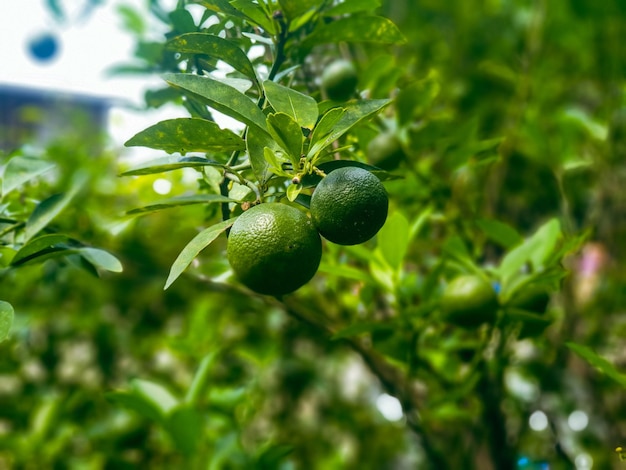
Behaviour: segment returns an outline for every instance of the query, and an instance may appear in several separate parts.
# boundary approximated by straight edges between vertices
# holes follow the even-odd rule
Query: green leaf
[[[5,341],[9,336],[10,331],[13,323],[14,315],[14,310],[11,304],[5,301],[0,301],[0,342]]]
[[[302,185],[300,184],[290,184],[287,188],[286,193],[287,197],[290,202],[294,202],[300,194],[302,190]]]
[[[246,16],[235,8],[230,4],[229,0],[192,0],[193,4],[194,3],[200,4],[209,10],[218,13],[222,13],[228,16],[232,16],[241,19],[246,19]]]
[[[297,168],[301,157],[304,139],[301,128],[292,118],[290,115],[283,113],[270,114],[267,119],[267,126],[270,134],[279,146],[286,152],[295,168]]]
[[[407,41],[393,22],[385,17],[365,15],[363,16],[348,16],[318,27],[314,31],[302,44],[306,47],[313,47],[320,44],[330,43],[349,42],[357,43],[362,42],[385,44],[402,44]]]
[[[618,371],[615,366],[606,359],[596,354],[596,353],[586,346],[570,342],[566,342],[566,346],[598,370],[621,385],[626,387],[626,375]]]
[[[113,402],[118,403],[131,409],[143,416],[155,422],[164,424],[166,417],[178,404],[178,400],[166,389],[162,386],[158,384],[144,380],[136,379],[131,381],[131,386],[130,390],[123,390],[117,391],[107,394],[107,398]]]
[[[255,469],[262,470],[276,469],[281,467],[280,463],[283,461],[286,456],[293,452],[295,446],[287,445],[269,445],[259,453],[256,459],[256,464]]]
[[[331,338],[332,340],[336,340],[355,336],[376,331],[390,331],[396,328],[393,325],[382,323],[379,321],[375,321],[371,322],[365,322],[357,323],[345,328],[340,330],[334,334]]]
[[[249,22],[256,24],[272,35],[276,35],[277,33],[273,20],[267,16],[265,12],[258,3],[256,3],[251,0],[230,0],[231,5],[244,14],[248,18]]]
[[[355,160],[330,160],[317,165],[316,165],[319,170],[327,174],[339,168],[346,167],[358,167],[369,171],[378,177],[382,181],[390,180],[398,178],[400,177],[381,170],[377,167]],[[311,187],[317,185],[321,181],[322,177],[315,173],[305,175],[302,179],[302,182],[305,187]]]
[[[216,58],[230,65],[235,69],[251,79],[258,84],[255,70],[245,52],[235,43],[231,41],[212,34],[202,33],[188,33],[174,38],[166,43],[166,48],[186,54],[201,54]]]
[[[183,157],[171,156],[169,157],[164,157],[148,161],[121,173],[120,176],[144,175],[160,173],[166,172],[188,167],[191,168],[200,168],[206,166],[211,166],[224,167],[224,165],[218,162],[207,159],[203,157]]]
[[[283,12],[288,20],[291,21],[302,15],[314,7],[319,7],[320,1],[318,0],[277,0]]]
[[[85,247],[75,250],[77,252],[93,265],[98,268],[113,272],[123,272],[123,267],[120,261],[116,257],[104,250],[90,247]]]
[[[177,118],[162,121],[138,133],[125,143],[126,147],[140,146],[163,150],[169,153],[179,152],[183,155],[188,152],[216,152],[242,150],[246,147],[243,140],[230,130],[222,129],[214,122],[197,118]]]
[[[142,214],[183,206],[199,204],[220,203],[238,202],[235,200],[225,196],[214,194],[198,194],[200,195],[174,197],[160,200],[147,206],[131,210],[126,213],[129,215]]]
[[[350,14],[365,11],[372,11],[376,9],[380,6],[380,0],[345,0],[332,7],[325,12],[324,13],[325,16],[336,16]]]
[[[311,147],[308,153],[308,158],[312,158],[317,155],[322,150],[340,137],[356,124],[365,119],[370,117],[380,111],[384,107],[390,103],[390,100],[383,99],[381,100],[364,100],[348,103],[343,110],[343,114],[337,119],[337,114],[335,113],[329,118],[329,122],[324,124],[324,129],[320,130],[320,134],[318,140]],[[336,120],[329,133],[323,136],[324,130],[328,128],[330,123],[336,119]],[[330,110],[324,117],[331,112]],[[324,118],[319,122],[321,123]]]
[[[86,181],[85,174],[79,173],[73,180],[72,185],[67,193],[53,195],[39,203],[30,216],[26,223],[24,233],[24,241],[26,242],[44,228],[68,206],[70,202]]]
[[[560,224],[558,220],[553,218],[542,226],[528,239],[523,243],[512,250],[504,257],[498,269],[503,285],[503,290],[506,290],[508,284],[510,284],[515,276],[519,275],[521,268],[530,262],[534,270],[540,270],[544,267],[544,263],[556,248],[561,236]]]
[[[177,8],[168,15],[171,22],[176,32],[183,33],[187,33],[192,32],[197,30],[193,17],[190,12],[183,8]]]
[[[190,455],[196,452],[202,433],[203,420],[201,415],[197,409],[185,404],[177,406],[170,411],[165,422],[165,427],[178,449],[185,454]]]
[[[443,249],[444,253],[450,258],[471,272],[482,275],[482,273],[472,260],[472,257],[463,240],[458,236],[453,236],[444,242]]]
[[[237,218],[232,218],[207,228],[201,232],[190,241],[181,252],[171,267],[169,275],[164,286],[164,290],[168,288],[182,273],[202,250],[215,240],[219,235],[230,227]]]
[[[284,113],[292,117],[297,124],[301,127],[311,129],[314,127],[318,117],[318,109],[317,102],[311,97],[269,80],[262,83],[268,100],[273,109],[278,113]]]
[[[370,283],[374,280],[364,270],[352,267],[348,265],[340,264],[332,264],[322,261],[319,266],[318,271],[327,275],[345,278],[366,283]]]
[[[39,159],[19,156],[15,156],[9,160],[4,170],[2,182],[2,195],[5,195],[25,183],[55,167],[54,163],[44,161]]]
[[[477,224],[487,237],[494,241],[506,249],[510,249],[517,245],[521,244],[523,240],[522,236],[512,227],[500,221],[489,219],[477,219]]]
[[[275,157],[277,161],[279,156],[277,153],[283,154],[283,152],[278,144],[271,138],[269,134],[261,131],[254,127],[248,128],[246,136],[246,144],[251,166],[254,173],[259,182],[265,183],[270,175],[269,169],[270,165],[266,159],[266,155],[270,156],[268,152],[272,153],[271,157]],[[285,157],[284,161],[288,161]]]
[[[346,111],[342,108],[332,108],[322,116],[313,130],[310,141],[310,147],[313,148],[317,143],[322,141],[328,137],[333,131],[336,125]]]
[[[49,251],[50,248],[67,249],[72,242],[72,239],[65,235],[59,234],[49,234],[37,237],[22,246],[15,254],[11,262],[12,265],[17,265],[22,264],[25,260],[33,258],[36,254]]]
[[[212,107],[218,111],[250,126],[255,126],[264,131],[267,132],[264,114],[251,99],[236,89],[219,81],[207,77],[190,74],[180,74],[170,73],[163,76],[168,84],[183,91],[191,97]]]
[[[386,262],[394,269],[399,269],[406,253],[408,248],[409,238],[409,224],[406,218],[399,212],[394,212],[387,220],[384,225],[377,234],[377,240],[378,246]]]
[[[399,93],[396,100],[396,107],[398,115],[398,122],[401,127],[410,123],[414,117],[418,116],[424,113],[438,95],[441,88],[439,82],[437,73],[431,70],[425,78],[414,82],[403,88]]]

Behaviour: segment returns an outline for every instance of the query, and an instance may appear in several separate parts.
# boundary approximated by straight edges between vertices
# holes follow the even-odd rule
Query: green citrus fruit
[[[313,223],[319,231],[327,240],[342,245],[353,245],[365,242],[374,236],[385,223],[388,211],[388,198],[385,188],[377,177],[368,171],[357,167],[341,167],[330,172],[316,187],[311,198],[310,207]]]
[[[322,250],[320,237],[307,214],[295,207],[280,203],[264,203],[251,208],[240,216],[232,226],[229,236],[227,248],[227,256],[234,273],[243,284],[258,293],[277,296],[293,292],[305,284],[314,276],[320,263]]]
[[[358,80],[357,72],[353,64],[345,60],[337,60],[329,65],[324,71],[322,75],[322,87],[330,99],[336,101],[345,101],[351,98],[355,93]]]
[[[495,320],[498,308],[497,295],[489,282],[478,275],[461,275],[450,282],[445,289],[441,301],[441,309],[445,320],[456,325],[467,328],[473,328],[487,322],[491,323]]]
[[[397,136],[392,131],[387,131],[377,135],[367,146],[367,155],[370,163],[385,170],[392,170],[398,167],[404,156],[404,152],[402,148],[401,143]]]

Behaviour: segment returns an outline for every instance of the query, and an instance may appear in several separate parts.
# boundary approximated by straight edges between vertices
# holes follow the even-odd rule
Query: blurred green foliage
[[[151,0],[146,12],[119,8],[129,32],[137,38],[136,58],[117,72],[214,72],[227,56],[239,66],[226,78],[253,78],[243,62],[224,52],[222,58],[192,52],[181,54],[165,42],[188,32],[222,32],[241,50],[266,44],[258,37],[276,27],[274,37],[284,47],[280,70],[273,70],[280,83],[322,101],[318,81],[325,66],[340,56],[354,61],[360,79],[357,88],[368,99],[394,99],[393,104],[341,137],[336,150],[343,158],[370,164],[367,146],[380,132],[395,135],[404,152],[392,174],[403,177],[384,182],[391,198],[390,217],[375,240],[352,248],[325,243],[324,260],[313,282],[283,300],[256,296],[234,282],[225,259],[225,237],[219,237],[193,261],[179,280],[163,291],[169,270],[185,243],[223,217],[218,204],[166,204],[158,209],[126,214],[158,202],[151,185],[158,177],[172,182],[172,196],[204,196],[220,192],[220,171],[205,167],[203,175],[192,167],[155,175],[117,177],[129,167],[117,158],[120,148],[94,155],[87,138],[63,135],[41,153],[28,147],[2,158],[5,180],[9,157],[32,158],[55,167],[15,190],[3,211],[16,211],[23,221],[50,195],[70,192],[77,175],[86,180],[79,192],[45,227],[82,247],[100,247],[120,259],[125,271],[118,274],[90,268],[70,256],[12,268],[4,256],[20,248],[20,239],[2,239],[0,298],[16,310],[9,339],[0,343],[0,468],[115,468],[336,469],[371,468],[572,468],[591,457],[594,468],[622,468],[614,447],[626,444],[626,401],[624,400],[626,273],[621,268],[625,260],[626,202],[622,184],[626,175],[625,49],[619,44],[626,31],[626,7],[619,0],[284,1],[269,3],[284,16],[261,13],[255,1],[180,1],[174,12]],[[495,282],[501,306],[498,323],[472,332],[449,325],[440,319],[439,300],[446,284],[462,272],[477,274]],[[370,42],[352,41],[373,11],[395,22],[407,42],[393,46],[380,39]],[[166,85],[145,94],[149,108],[174,101],[187,109],[193,118],[213,120],[212,109]],[[544,313],[515,305],[515,297],[541,287],[551,294]],[[270,75],[277,51],[269,46],[251,61],[254,69]],[[396,420],[380,397],[396,396],[405,414]],[[545,429],[531,429],[528,418],[541,410],[549,420]],[[231,148],[212,148],[207,153],[218,162],[227,162]],[[577,431],[570,414],[582,409],[589,425]],[[230,195],[249,196],[248,189],[234,185]],[[290,39],[280,36],[280,26],[289,23]],[[164,156],[157,150],[145,150],[151,161]],[[330,13],[316,17],[320,5]],[[332,25],[345,14],[339,30]],[[173,148],[152,142],[155,149]],[[150,33],[166,29],[164,37]]]

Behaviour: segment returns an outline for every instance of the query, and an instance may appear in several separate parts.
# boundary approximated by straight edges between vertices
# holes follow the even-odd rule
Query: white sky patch
[[[568,426],[574,431],[581,431],[585,429],[588,425],[589,421],[588,415],[584,411],[580,410],[574,410],[568,417]]]
[[[170,193],[172,188],[172,183],[168,180],[161,178],[159,178],[154,181],[152,186],[154,191],[158,194],[162,195],[166,195]]]
[[[548,419],[546,415],[543,411],[538,410],[532,413],[529,418],[529,425],[532,430],[537,431],[542,431],[548,428]]]
[[[380,413],[389,421],[400,421],[403,417],[403,412],[402,407],[400,401],[396,398],[383,392],[377,399],[376,402],[376,406]]]

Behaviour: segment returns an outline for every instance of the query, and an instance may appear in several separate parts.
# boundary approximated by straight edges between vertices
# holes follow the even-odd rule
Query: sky
[[[78,17],[88,0],[63,0],[59,2],[67,13],[68,20],[60,25],[45,7],[45,0],[0,0],[0,55],[3,64],[0,68],[0,83],[109,98],[141,106],[143,93],[146,89],[163,83],[158,76],[112,76],[106,72],[114,65],[131,62],[135,42],[130,33],[121,29],[122,22],[116,11],[117,5],[124,4],[139,7],[145,4],[145,0],[107,0],[82,21]],[[172,107],[149,113],[133,111],[116,105],[110,112],[109,129],[113,142],[120,144],[144,128],[162,119],[185,116],[184,111]],[[58,53],[53,59],[43,62],[34,61],[28,47],[31,38],[44,32],[52,32],[60,39],[60,47]]]

